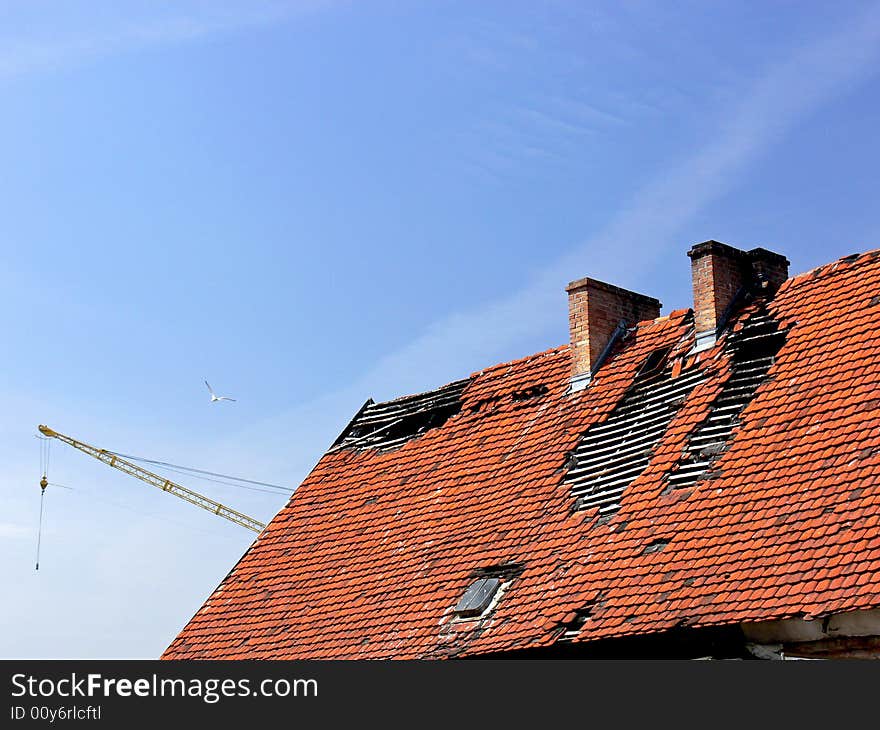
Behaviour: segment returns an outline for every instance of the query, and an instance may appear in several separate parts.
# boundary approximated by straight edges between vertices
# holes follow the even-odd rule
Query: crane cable
[[[48,484],[48,476],[50,457],[51,444],[48,438],[39,437],[41,442],[40,445],[40,455],[42,476],[40,482],[41,491],[40,494],[40,505],[38,527],[38,534],[36,554],[35,570],[39,570],[40,551],[45,491]]]
[[[186,474],[203,475],[198,477],[204,480],[228,486],[274,494],[283,493],[289,496],[293,490],[285,486],[260,481],[247,479],[219,473],[184,466],[111,451],[107,451],[107,453],[127,459],[162,467],[170,471]],[[261,489],[257,487],[265,487],[269,489]],[[214,479],[208,477],[218,477]]]
[[[48,474],[50,457],[51,439],[40,435],[34,435],[40,442],[40,470],[43,476],[47,476]]]
[[[36,565],[35,570],[39,570],[40,547],[41,543],[42,515],[43,517],[43,506],[45,493],[45,489],[41,489],[40,502],[40,510],[36,556]]]

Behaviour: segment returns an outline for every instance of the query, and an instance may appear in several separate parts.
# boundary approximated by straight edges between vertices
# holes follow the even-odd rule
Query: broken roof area
[[[585,390],[569,394],[570,354],[567,346],[474,374],[460,393],[456,414],[391,448],[338,448],[326,453],[307,479],[165,652],[164,658],[402,658],[464,656],[654,633],[683,626],[715,626],[799,616],[806,618],[880,605],[880,250],[840,260],[787,281],[771,302],[752,301],[737,312],[713,348],[692,356],[693,319],[688,309],[640,325],[622,341]],[[621,408],[653,354],[652,368],[667,381],[698,375],[655,439],[651,435],[613,510],[578,505],[569,474],[572,454]],[[673,479],[694,460],[690,447],[703,436],[732,379],[746,370],[733,352],[733,339],[764,313],[785,336],[762,378],[740,407],[723,443],[695,479]],[[462,619],[453,611],[477,579],[495,577],[499,586],[486,613]]]
[[[407,396],[379,404],[368,400],[332,446],[331,451],[347,448],[368,448],[391,449],[419,436],[431,428],[439,427],[460,410],[462,393],[468,384],[469,380],[461,380],[430,392]]]

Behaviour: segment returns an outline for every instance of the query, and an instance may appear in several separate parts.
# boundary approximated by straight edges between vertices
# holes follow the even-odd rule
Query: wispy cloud
[[[797,49],[785,62],[768,69],[751,89],[745,89],[738,106],[725,110],[720,128],[706,131],[707,143],[634,194],[630,202],[613,215],[605,227],[537,274],[525,286],[477,310],[459,313],[434,324],[420,339],[382,361],[366,380],[416,384],[406,372],[422,372],[425,386],[459,374],[463,365],[487,362],[508,351],[511,344],[550,330],[565,306],[560,293],[565,282],[576,275],[588,273],[634,286],[668,246],[671,236],[700,211],[738,182],[750,164],[805,116],[880,70],[880,5],[875,4],[826,37]],[[619,251],[629,251],[625,266],[621,266]]]
[[[566,119],[538,108],[522,107],[514,110],[514,114],[529,123],[550,131],[574,135],[588,135],[593,133],[594,129],[589,125]]]
[[[544,106],[553,109],[558,113],[577,120],[583,124],[588,124],[598,128],[605,127],[609,125],[616,126],[627,125],[628,121],[621,116],[579,99],[552,96],[544,99]]]
[[[572,150],[593,134],[593,129],[587,125],[572,124],[564,119],[554,117],[536,108],[521,107],[513,110],[507,109],[498,113],[497,118],[490,118],[479,121],[469,130],[461,134],[460,138],[470,153],[457,163],[469,174],[476,172],[480,178],[497,183],[503,182],[507,176],[522,172],[524,164],[539,162],[556,166],[571,164]]]
[[[572,277],[588,274],[635,288],[659,256],[665,254],[676,231],[740,180],[750,164],[805,116],[876,72],[880,58],[880,5],[873,5],[866,13],[854,18],[826,37],[797,49],[787,60],[770,69],[749,89],[744,90],[738,105],[725,111],[723,125],[707,132],[708,142],[634,194],[628,204],[616,212],[602,229],[505,296],[473,310],[459,312],[436,322],[409,345],[386,356],[360,379],[335,393],[322,396],[253,430],[254,441],[261,441],[268,429],[285,435],[279,450],[295,460],[292,471],[303,474],[357,406],[369,395],[384,398],[428,388],[468,374],[474,368],[524,353],[518,348],[547,336],[549,332],[564,332],[565,302],[562,287]],[[301,446],[293,455],[289,446],[294,442]],[[624,266],[621,262],[621,251],[628,251]]]
[[[181,2],[172,5],[170,11],[153,6],[139,18],[135,12],[109,17],[93,8],[93,17],[78,27],[63,27],[65,23],[35,22],[33,32],[22,34],[19,26],[14,36],[0,34],[0,79],[19,77],[31,73],[48,71],[84,63],[110,55],[141,50],[155,46],[193,41],[220,34],[272,24],[297,15],[322,9],[333,3],[329,0],[299,0],[283,2],[256,1],[251,3],[228,4],[224,2],[210,3]],[[52,13],[52,9],[46,8],[45,13]]]

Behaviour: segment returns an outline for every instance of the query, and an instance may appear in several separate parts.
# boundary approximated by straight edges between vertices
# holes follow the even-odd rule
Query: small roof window
[[[501,579],[497,577],[478,578],[470,585],[454,608],[454,613],[459,617],[471,617],[481,615],[489,607],[501,584]]]
[[[666,361],[672,349],[671,345],[654,350],[643,363],[636,376],[638,378],[645,378],[659,372]]]

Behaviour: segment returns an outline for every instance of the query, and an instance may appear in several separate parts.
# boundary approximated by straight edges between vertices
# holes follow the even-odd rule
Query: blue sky
[[[57,2],[8,0],[0,5],[0,317],[6,350],[0,365],[0,561],[8,598],[0,604],[0,657],[151,657],[159,654],[245,550],[252,535],[55,443],[49,479],[74,488],[47,490],[41,570],[33,570],[39,500],[37,424],[43,423],[102,447],[295,487],[367,397],[382,399],[428,388],[567,341],[565,283],[587,274],[658,297],[667,311],[691,305],[688,246],[708,238],[785,252],[795,273],[880,243],[876,198],[880,165],[880,4],[861,2],[543,2]],[[267,521],[285,498],[181,478],[181,482]],[[201,379],[239,401],[211,406]]]

